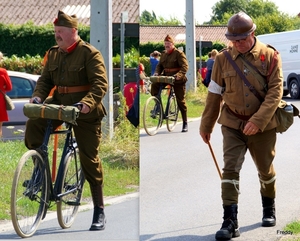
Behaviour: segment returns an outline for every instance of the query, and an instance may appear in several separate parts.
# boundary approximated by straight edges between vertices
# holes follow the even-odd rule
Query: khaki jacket
[[[269,130],[278,126],[278,122],[274,114],[283,94],[283,80],[281,60],[280,55],[277,55],[278,59],[272,73],[269,73],[271,63],[274,57],[275,49],[262,43],[257,38],[255,45],[249,52],[245,54],[246,59],[252,63],[266,79],[268,78],[267,91],[263,86],[255,77],[244,65],[238,52],[234,47],[227,49],[232,58],[243,72],[248,80],[265,100],[261,103],[258,99],[249,89],[244,83],[225,56],[223,50],[218,54],[215,61],[212,74],[212,79],[207,97],[205,109],[203,113],[200,128],[200,132],[211,133],[217,120],[219,124],[235,129],[243,129],[247,121],[241,119],[234,115],[231,111],[235,112],[236,114],[250,117],[249,121],[253,123],[259,127],[260,131]],[[223,99],[225,103],[220,114],[220,104]]]
[[[177,82],[181,82],[185,83],[187,80],[186,74],[188,70],[188,62],[184,52],[179,50],[176,47],[171,54],[168,54],[165,50],[161,55],[160,60],[156,67],[156,68],[155,72],[159,74],[157,75],[171,76],[176,75],[179,79],[175,81]]]
[[[75,49],[68,53],[62,52],[57,45],[48,50],[48,58],[42,74],[37,83],[33,96],[38,96],[44,101],[48,96],[52,88],[56,86],[76,86],[91,85],[90,90],[82,92],[63,94],[59,94],[57,90],[54,90],[53,96],[50,102],[54,104],[72,105],[78,102],[82,102],[90,107],[90,112],[86,114],[81,113],[79,118],[82,119],[102,117],[106,115],[106,111],[102,101],[108,89],[108,82],[105,64],[102,54],[95,48],[89,44],[79,39],[78,44]]]

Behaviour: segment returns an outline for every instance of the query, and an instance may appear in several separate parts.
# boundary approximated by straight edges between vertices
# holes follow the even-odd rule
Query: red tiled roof
[[[79,19],[79,22],[85,25],[89,25],[90,19],[90,0],[0,0],[0,23],[7,24],[23,24],[29,21],[33,21],[34,24],[39,25],[43,25],[48,23],[52,23],[55,17],[57,16],[58,10],[61,10],[68,14],[76,14]],[[128,12],[128,23],[137,23],[139,18],[139,4],[138,0],[112,0],[112,23],[119,23],[121,18],[121,12],[126,11]]]
[[[167,34],[171,35],[174,39],[175,43],[185,43],[185,30],[186,32],[185,26],[162,26],[146,25],[148,26],[140,25],[140,43],[155,42],[162,42]],[[207,41],[218,42],[226,44],[229,43],[225,36],[226,29],[227,29],[226,25],[200,25],[195,27],[195,41],[199,41],[201,35],[202,37],[202,41]]]

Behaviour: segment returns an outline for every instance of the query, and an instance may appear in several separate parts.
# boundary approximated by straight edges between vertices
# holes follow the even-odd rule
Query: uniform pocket
[[[70,67],[68,69],[68,78],[70,82],[71,83],[75,85],[83,85],[84,82],[87,78],[86,74],[84,70],[85,69],[84,66],[80,65],[70,65]]]
[[[226,87],[226,92],[229,92],[227,93],[234,91],[235,87],[236,88],[235,84],[236,82],[237,74],[235,70],[228,70],[230,71],[226,71],[222,73],[222,78],[224,79]]]

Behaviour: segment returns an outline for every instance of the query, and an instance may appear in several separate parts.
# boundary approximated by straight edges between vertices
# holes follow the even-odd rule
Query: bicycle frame
[[[168,84],[161,83],[160,86],[158,93],[156,96],[159,100],[162,107],[163,113],[163,119],[167,119],[168,117],[168,111],[170,104],[170,99],[173,95],[174,93],[174,89],[172,85],[170,85],[169,84],[170,88],[166,88],[168,85]],[[164,107],[163,103],[162,102],[161,97],[162,91],[165,89],[169,90],[167,101],[165,108]]]
[[[60,161],[56,180],[54,180],[54,186],[50,184],[50,195],[49,200],[46,200],[47,205],[49,206],[49,201],[55,201],[59,200],[62,196],[66,195],[73,191],[72,189],[68,192],[67,192],[62,195],[60,195],[61,191],[60,189],[64,170],[64,159],[69,149],[75,150],[76,146],[77,145],[74,145],[72,129],[72,125],[68,123],[66,124],[68,125],[67,129],[63,130],[57,130],[53,131],[53,129],[52,120],[48,119],[50,120],[47,120],[47,125],[44,138],[43,143],[37,150],[41,155],[46,162],[46,170],[48,175],[47,175],[49,179],[48,181],[53,184],[49,161],[48,143],[49,143],[50,136],[53,134],[66,134],[66,137],[64,146]],[[76,170],[78,170],[77,163],[76,161]],[[75,153],[75,157],[76,159],[76,155]],[[56,170],[52,170],[52,172],[54,171]]]

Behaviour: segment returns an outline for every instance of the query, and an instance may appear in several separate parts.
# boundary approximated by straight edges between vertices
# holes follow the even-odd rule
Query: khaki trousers
[[[177,84],[176,82],[174,85],[174,90],[178,106],[179,109],[181,113],[183,121],[187,121],[187,107],[185,99],[186,89],[186,84],[181,82]],[[160,83],[153,83],[151,86],[151,95],[154,96],[158,94],[160,86]]]
[[[275,185],[275,175],[276,175],[273,164],[273,160],[275,156],[276,133],[275,129],[270,130],[251,136],[244,135],[241,130],[237,130],[223,126],[221,127],[223,138],[223,152],[224,164],[222,182],[222,195],[223,205],[238,204],[238,196],[240,173],[245,157],[246,152],[248,149],[257,169],[261,185],[260,192],[263,197],[275,198],[275,194],[276,190]]]
[[[76,121],[78,125],[74,125],[73,129],[75,135],[79,150],[79,154],[82,167],[86,180],[93,186],[103,184],[103,169],[101,161],[98,155],[99,148],[101,136],[101,119],[77,119]],[[38,148],[42,144],[47,123],[47,119],[34,119],[36,120],[29,119],[26,124],[25,140],[25,144],[28,149],[33,149]],[[57,120],[52,120],[54,130],[63,123]]]

